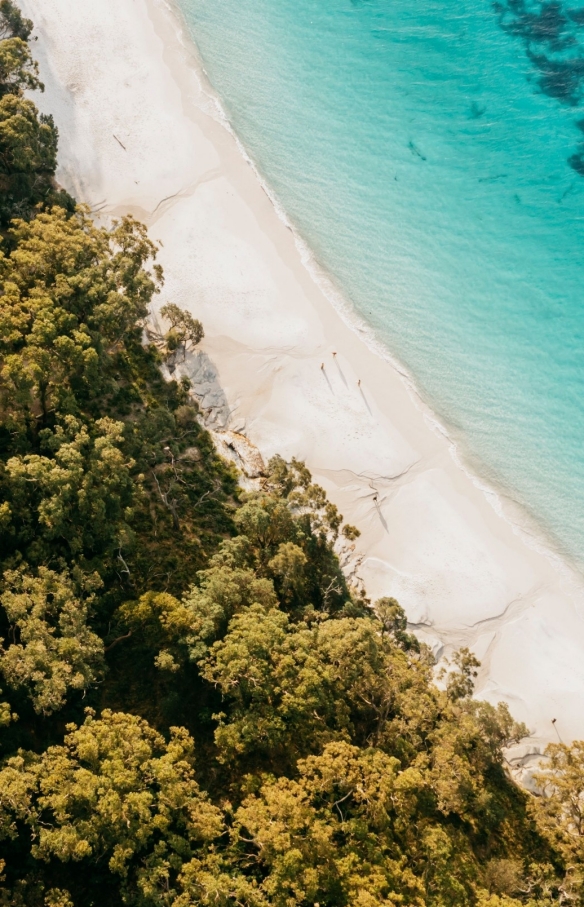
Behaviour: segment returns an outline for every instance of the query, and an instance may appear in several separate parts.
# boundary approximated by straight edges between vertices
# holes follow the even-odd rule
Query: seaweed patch
[[[535,72],[535,81],[540,92],[566,106],[575,107],[582,102],[584,91],[584,8],[566,9],[559,0],[496,0],[493,5],[502,30],[523,42],[526,54]],[[567,159],[568,164],[580,175],[584,177],[584,149],[581,145],[579,150]],[[578,120],[575,125],[582,131],[584,121]]]

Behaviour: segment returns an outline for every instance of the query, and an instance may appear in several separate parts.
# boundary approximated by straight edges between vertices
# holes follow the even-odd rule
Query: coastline
[[[160,258],[167,280],[157,306],[171,300],[191,309],[206,325],[203,357],[194,362],[199,393],[221,421],[229,410],[228,429],[245,432],[266,458],[274,453],[302,458],[348,520],[362,530],[353,555],[372,599],[384,594],[397,596],[418,632],[438,650],[470,644],[483,662],[476,693],[490,701],[507,700],[515,717],[534,730],[534,747],[556,737],[551,719],[555,717],[562,740],[584,737],[580,704],[584,686],[584,590],[581,580],[549,550],[543,555],[513,521],[507,503],[498,514],[492,491],[455,458],[452,441],[420,398],[407,373],[371,349],[365,337],[330,303],[308,270],[291,227],[281,218],[232,132],[214,116],[205,80],[169,6],[161,0],[54,1],[48,11],[39,0],[21,3],[42,37],[36,49],[47,91],[36,103],[53,112],[61,135],[60,181],[99,213],[111,216],[131,212],[148,224],[152,238],[163,241]]]
[[[445,416],[440,416],[425,397],[412,373],[377,335],[334,281],[324,266],[319,263],[312,249],[291,220],[275,192],[261,172],[232,126],[222,100],[210,81],[200,52],[192,37],[176,0],[159,0],[176,20],[176,39],[180,41],[185,53],[196,70],[202,92],[208,101],[207,112],[229,132],[246,162],[251,166],[258,181],[271,202],[278,217],[292,233],[297,250],[303,264],[320,290],[349,329],[358,336],[374,355],[387,362],[397,373],[406,387],[415,406],[423,412],[426,421],[433,431],[448,442],[451,455],[456,465],[487,498],[496,513],[506,521],[528,547],[554,560],[559,570],[584,580],[581,567],[567,552],[561,551],[558,541],[551,532],[547,533],[536,516],[521,503],[513,499],[503,485],[481,474],[482,462],[475,456],[473,466],[468,463],[472,458],[463,437],[456,439],[456,431]]]

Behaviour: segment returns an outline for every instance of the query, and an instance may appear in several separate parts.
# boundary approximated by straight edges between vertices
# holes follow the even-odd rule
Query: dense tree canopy
[[[217,455],[186,381],[163,381],[159,365],[172,366],[204,337],[200,321],[170,302],[161,310],[167,332],[143,344],[148,307],[163,282],[154,244],[130,216],[103,229],[54,184],[58,133],[22,91],[41,87],[27,43],[32,28],[9,0],[0,0],[0,772],[0,904],[9,907],[429,907],[543,907],[584,903],[584,744],[551,746],[534,796],[515,785],[508,772],[503,750],[528,732],[502,707],[472,699],[477,660],[463,649],[437,678],[431,653],[409,633],[405,614],[393,597],[371,603],[348,586],[337,559],[338,547],[357,538],[302,463],[273,457],[255,491],[242,492],[234,469]]]

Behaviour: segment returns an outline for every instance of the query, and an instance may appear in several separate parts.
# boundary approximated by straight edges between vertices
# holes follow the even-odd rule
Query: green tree
[[[132,462],[128,462],[121,449],[123,425],[107,418],[96,420],[93,435],[71,415],[53,431],[45,430],[41,439],[48,455],[29,454],[7,460],[6,472],[12,521],[6,533],[7,539],[34,564],[47,564],[58,555],[69,561],[90,562],[97,556],[107,559],[121,545],[121,537],[131,513],[133,483],[130,474]]]
[[[57,573],[41,566],[36,576],[20,571],[7,571],[4,576],[4,591],[0,597],[10,625],[9,633],[0,652],[0,670],[10,688],[23,688],[27,691],[37,712],[47,716],[62,707],[71,691],[84,691],[99,678],[103,670],[103,641],[88,627],[88,621],[95,598],[95,590],[100,588],[101,582],[97,576],[80,577],[77,583],[66,573]]]
[[[2,224],[6,225],[11,218],[17,216],[26,216],[32,206],[47,200],[52,190],[52,180],[56,165],[57,132],[51,116],[40,115],[32,101],[19,96],[9,94],[0,99],[0,189],[1,193],[0,216]]]
[[[366,747],[389,735],[388,724],[399,710],[399,703],[411,687],[426,680],[425,666],[410,661],[405,653],[380,636],[376,624],[372,620],[351,618],[316,620],[312,626],[293,624],[287,615],[276,609],[266,610],[259,605],[252,605],[233,617],[226,635],[211,647],[202,675],[222,692],[224,704],[216,737],[222,758],[227,760],[244,755],[277,771],[287,770],[297,758],[319,750],[329,740],[346,738]]]
[[[28,40],[33,29],[33,25],[32,21],[23,17],[21,12],[15,4],[10,0],[0,0],[0,41],[4,41],[5,39],[17,37],[24,41]]]
[[[172,729],[168,743],[142,720],[134,716],[106,711],[99,720],[90,712],[82,726],[70,725],[63,745],[50,747],[40,756],[25,753],[9,759],[0,774],[0,833],[9,840],[26,834],[31,858],[50,867],[52,876],[63,880],[59,887],[82,897],[81,904],[101,903],[120,887],[125,904],[173,904],[173,886],[183,863],[202,851],[203,858],[209,844],[222,836],[224,819],[196,783],[193,765],[193,741],[182,728]],[[81,872],[67,873],[67,864],[79,864]]]
[[[235,841],[242,851],[253,854],[260,885],[273,905],[304,905],[318,903],[375,907],[403,904],[413,905],[469,903],[464,859],[456,861],[456,837],[419,817],[420,777],[414,770],[401,771],[399,761],[378,750],[365,750],[341,741],[327,745],[321,755],[311,756],[298,763],[298,779],[268,779],[258,793],[247,798],[236,814]],[[441,849],[449,857],[448,872],[437,878],[436,869]]]
[[[189,660],[198,662],[202,660],[216,639],[224,636],[230,619],[245,608],[256,603],[262,608],[276,607],[277,599],[270,581],[257,577],[250,569],[236,569],[222,565],[200,572],[200,585],[192,587],[180,601],[165,593],[145,593],[138,602],[128,602],[120,608],[119,615],[121,622],[142,638],[147,645],[162,652],[170,652],[179,663]],[[165,662],[170,668],[171,662],[166,658]]]
[[[182,349],[184,362],[188,346],[194,347],[203,339],[204,335],[203,327],[200,321],[196,319],[188,312],[171,303],[162,307],[160,311],[161,316],[170,322],[171,328],[164,336],[165,351],[167,358],[175,357],[179,350]]]
[[[572,745],[560,744],[550,744],[545,751],[546,760],[534,777],[539,789],[538,796],[531,801],[531,808],[539,829],[543,835],[561,857],[565,878],[561,887],[566,901],[584,902],[584,741],[575,741]]]
[[[38,64],[33,59],[26,41],[19,37],[11,37],[0,41],[0,95],[20,96],[24,90],[45,90],[38,77]]]
[[[130,218],[123,219],[111,232],[95,227],[84,210],[80,210],[71,218],[64,209],[56,207],[51,212],[41,213],[30,223],[17,221],[9,234],[16,245],[11,254],[0,259],[0,277],[4,285],[4,296],[1,301],[0,384],[3,420],[17,427],[25,425],[33,412],[42,428],[57,414],[78,413],[81,405],[103,394],[109,388],[104,383],[104,370],[119,344],[136,331],[137,321],[145,316],[148,304],[159,285],[160,272],[156,265],[150,273],[144,268],[156,252],[143,227]]]
[[[38,77],[38,67],[31,54],[27,42],[32,26],[31,22],[23,18],[18,9],[8,0],[0,2],[0,225],[6,227],[14,216],[31,217],[36,205],[46,205],[58,199],[69,208],[73,202],[66,193],[58,189],[54,180],[58,137],[57,130],[51,116],[39,113],[33,101],[23,96],[24,91],[45,90]]]

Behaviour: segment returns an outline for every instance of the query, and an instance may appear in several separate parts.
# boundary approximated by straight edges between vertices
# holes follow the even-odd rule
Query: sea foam
[[[584,177],[577,168],[583,140],[579,87],[573,76],[582,26],[566,12],[557,32],[540,41],[546,29],[529,29],[544,7],[538,3],[514,4],[514,11],[479,0],[465,0],[455,5],[429,0],[412,5],[403,0],[217,0],[179,0],[226,117],[295,234],[303,259],[346,319],[403,367],[404,376],[437,413],[436,430],[447,431],[496,502],[493,485],[537,517],[565,553],[581,561],[584,536],[584,420],[581,401],[584,388],[582,217]],[[542,76],[541,56],[546,54],[562,77],[552,84]]]

